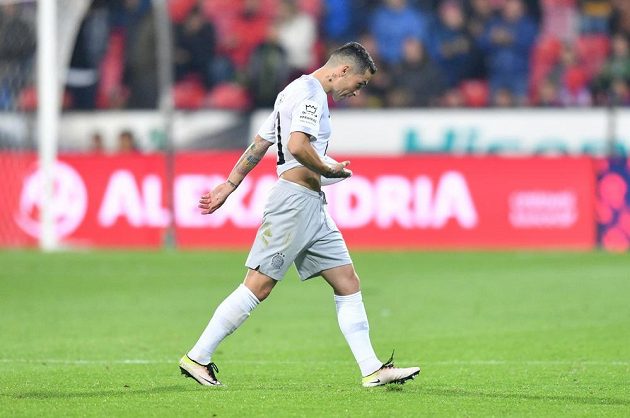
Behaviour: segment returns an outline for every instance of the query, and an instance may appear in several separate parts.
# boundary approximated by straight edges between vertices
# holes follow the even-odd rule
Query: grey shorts
[[[328,212],[324,194],[316,192],[280,178],[270,193],[264,212],[262,224],[257,233],[256,238],[246,262],[248,268],[256,270],[276,280],[281,280],[288,270],[291,264],[295,263],[300,278],[304,280],[317,276],[324,270],[352,263],[346,245],[340,232]]]

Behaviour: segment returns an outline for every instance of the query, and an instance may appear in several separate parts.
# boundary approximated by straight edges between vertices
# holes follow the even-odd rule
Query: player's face
[[[368,69],[362,74],[354,73],[348,68],[345,73],[342,73],[341,77],[338,78],[333,86],[332,95],[333,93],[333,100],[338,101],[345,99],[345,98],[357,96],[362,88],[365,87],[370,80],[372,75]]]

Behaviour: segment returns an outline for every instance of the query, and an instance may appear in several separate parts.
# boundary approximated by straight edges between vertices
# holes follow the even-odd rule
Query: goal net
[[[38,99],[38,92],[45,90],[61,92],[62,86],[76,34],[83,16],[90,4],[91,0],[0,0],[0,171],[4,177],[3,193],[0,197],[0,247],[22,246],[41,242],[44,229],[42,225],[42,212],[49,212],[49,219],[54,219],[54,201],[45,201],[46,193],[42,194],[46,183],[52,190],[57,134],[56,129],[41,128],[42,110],[47,107],[47,119],[54,122],[48,126],[55,127],[58,120],[61,103],[58,99],[53,103]],[[50,22],[48,36],[42,37],[43,22]],[[49,149],[45,159],[41,159],[44,148]],[[44,17],[41,10],[49,10]],[[38,39],[48,39],[44,44]],[[54,229],[51,235],[54,243]]]

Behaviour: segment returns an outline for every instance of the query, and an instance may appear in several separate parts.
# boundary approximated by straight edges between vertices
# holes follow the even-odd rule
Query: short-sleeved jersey
[[[304,75],[289,84],[276,98],[273,111],[263,124],[258,133],[263,139],[276,144],[278,149],[277,172],[278,176],[290,169],[301,165],[286,148],[291,133],[298,131],[308,135],[312,145],[320,157],[325,156],[331,132],[330,117],[326,93],[318,80],[310,75]]]

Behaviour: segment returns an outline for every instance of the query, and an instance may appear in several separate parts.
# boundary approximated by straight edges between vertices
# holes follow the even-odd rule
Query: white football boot
[[[362,387],[374,387],[389,384],[404,384],[407,380],[414,379],[420,372],[420,367],[398,368],[393,365],[393,352],[392,355],[388,361],[379,369],[373,373],[362,378]]]
[[[202,385],[209,386],[222,386],[222,384],[216,377],[215,373],[219,372],[218,368],[214,362],[204,366],[192,360],[186,355],[184,355],[179,362],[180,371],[184,376],[192,378]]]

